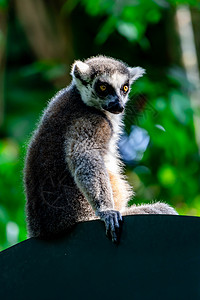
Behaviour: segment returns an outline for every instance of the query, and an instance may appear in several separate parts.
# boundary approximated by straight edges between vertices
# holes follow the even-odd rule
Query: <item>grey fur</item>
[[[26,210],[29,236],[49,237],[65,232],[77,222],[100,218],[105,222],[107,233],[110,233],[114,242],[117,240],[117,234],[122,214],[177,214],[175,210],[168,205],[160,202],[149,205],[134,206],[130,208],[125,207],[133,193],[122,173],[122,164],[118,155],[117,143],[121,130],[123,110],[129,95],[123,91],[123,84],[130,84],[145,72],[141,67],[131,68],[120,61],[102,56],[98,56],[82,62],[78,61],[74,63],[71,74],[73,78],[71,85],[57,93],[47,106],[29,145],[26,160],[24,178],[27,201]],[[98,93],[99,82],[104,81],[111,93],[103,96]]]

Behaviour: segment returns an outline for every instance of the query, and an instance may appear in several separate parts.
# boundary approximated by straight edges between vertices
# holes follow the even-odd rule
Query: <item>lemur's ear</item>
[[[131,82],[132,82],[143,76],[144,72],[145,74],[145,69],[144,69],[140,67],[128,67],[128,68],[130,75]]]
[[[83,62],[79,60],[78,61],[74,61],[76,62],[72,65],[72,68],[71,73],[72,77],[75,77],[79,79],[85,80],[89,79],[90,68],[88,64]]]

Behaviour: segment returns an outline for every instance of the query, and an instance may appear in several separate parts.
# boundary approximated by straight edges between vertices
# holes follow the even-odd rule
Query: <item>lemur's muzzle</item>
[[[112,113],[117,114],[122,113],[124,109],[124,105],[123,104],[119,98],[115,98],[115,100],[108,103],[108,105],[103,106],[103,110],[104,109]]]

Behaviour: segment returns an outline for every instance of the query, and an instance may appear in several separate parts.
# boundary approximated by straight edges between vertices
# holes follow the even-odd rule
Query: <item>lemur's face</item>
[[[132,68],[128,67],[123,63],[113,59],[105,57],[100,56],[93,58],[89,59],[84,62],[78,61],[75,62],[72,69],[72,76],[85,104],[89,105],[101,110],[107,111],[111,113],[116,114],[122,113],[125,107],[132,82],[143,75],[144,71],[141,67]]]
[[[126,103],[128,98],[129,88],[130,83],[128,78],[125,74],[121,74],[117,72],[110,76],[106,76],[106,74],[103,74],[103,75],[96,78],[93,83],[93,89],[97,100],[100,106],[100,108],[110,112],[116,114],[123,112]]]

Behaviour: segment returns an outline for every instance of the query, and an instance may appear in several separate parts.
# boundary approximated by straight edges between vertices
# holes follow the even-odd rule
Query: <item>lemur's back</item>
[[[70,128],[76,120],[90,118],[93,113],[96,120],[101,119],[101,122],[106,122],[108,126],[110,124],[103,114],[95,109],[87,107],[82,101],[78,92],[75,87],[70,86],[69,88],[63,90],[52,99],[47,108],[29,146],[26,162],[25,171],[25,183],[27,198],[27,215],[29,232],[30,236],[48,236],[47,232],[55,232],[55,228],[50,228],[54,218],[60,223],[59,232],[62,232],[62,222],[63,224],[63,230],[66,230],[66,223],[70,226],[78,221],[84,220],[88,220],[95,217],[94,211],[89,203],[84,197],[77,187],[71,175],[66,162],[65,143],[67,142]]]

